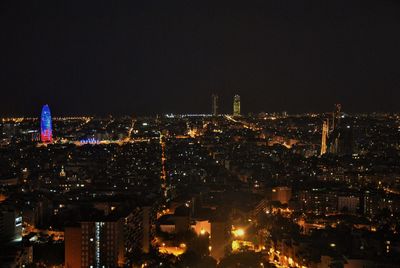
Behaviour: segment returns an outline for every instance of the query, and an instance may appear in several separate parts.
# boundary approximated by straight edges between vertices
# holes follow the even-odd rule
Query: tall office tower
[[[44,105],[42,109],[41,116],[41,141],[44,143],[51,143],[53,139],[52,134],[52,120],[49,106],[48,105]]]
[[[235,95],[234,97],[233,106],[233,115],[236,116],[240,116],[241,114],[241,110],[240,97],[239,95]]]
[[[327,153],[327,144],[328,140],[329,126],[329,120],[325,120],[323,123],[322,134],[321,151],[321,153],[319,154],[323,155]]]
[[[213,116],[217,116],[218,114],[218,95],[214,94],[212,96],[212,114]]]

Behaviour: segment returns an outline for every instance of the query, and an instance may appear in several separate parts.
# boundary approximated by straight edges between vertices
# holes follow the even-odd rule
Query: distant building
[[[323,189],[312,188],[314,189],[301,191],[299,195],[299,198],[301,202],[302,210],[306,212],[311,212],[318,215],[329,213],[333,213],[337,212],[338,201],[338,197],[336,191],[330,191]]]
[[[53,139],[52,134],[52,120],[49,106],[48,105],[44,105],[42,109],[41,116],[41,141],[44,143],[51,143]]]
[[[292,189],[288,187],[276,187],[272,189],[272,193],[271,197],[272,201],[278,201],[282,204],[288,204],[292,196]]]
[[[218,95],[214,94],[212,96],[212,114],[213,116],[217,116],[218,114]]]
[[[239,95],[235,95],[234,97],[233,104],[233,116],[240,116],[241,114],[241,108],[240,97]]]
[[[351,213],[355,213],[358,211],[360,204],[360,198],[355,196],[339,196],[338,199],[338,211],[343,211]]]

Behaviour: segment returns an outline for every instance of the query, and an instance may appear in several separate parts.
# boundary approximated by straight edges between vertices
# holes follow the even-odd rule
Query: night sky
[[[365,1],[342,0],[310,1],[301,0],[207,1],[188,0],[184,1],[161,0],[123,1],[10,1],[0,2],[1,59],[0,64],[0,115],[39,115],[43,104],[49,104],[54,115],[154,114],[171,112],[188,113],[209,113],[211,109],[211,93],[219,94],[221,112],[232,112],[232,99],[234,94],[241,94],[243,112],[268,112],[285,110],[290,113],[312,111],[331,111],[334,103],[341,102],[345,111],[400,111],[400,2],[387,0]]]

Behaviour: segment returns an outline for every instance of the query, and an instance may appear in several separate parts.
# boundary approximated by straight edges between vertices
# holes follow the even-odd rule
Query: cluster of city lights
[[[98,144],[101,142],[97,139],[93,138],[86,138],[88,139],[84,139],[80,140],[80,143],[83,144]]]

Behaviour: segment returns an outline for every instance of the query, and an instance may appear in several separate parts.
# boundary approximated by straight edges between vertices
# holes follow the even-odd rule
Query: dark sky
[[[278,111],[300,112],[307,111],[330,111],[336,101],[342,103],[345,111],[400,111],[400,2],[392,0],[322,0],[308,1],[302,0],[194,1],[152,0],[130,1],[29,1],[3,0],[0,4],[0,48],[2,53],[0,63],[0,115],[39,115],[42,104],[48,103],[54,115],[107,114],[152,114],[170,112],[211,112],[211,92],[219,93],[222,112],[231,112],[233,94],[241,94],[243,112]]]

